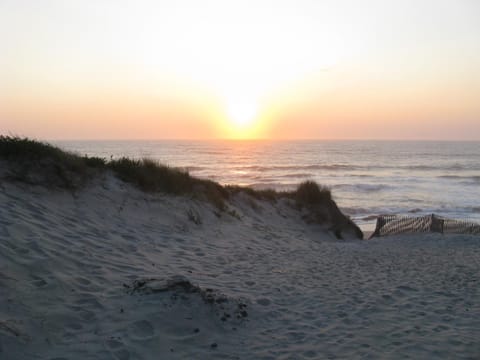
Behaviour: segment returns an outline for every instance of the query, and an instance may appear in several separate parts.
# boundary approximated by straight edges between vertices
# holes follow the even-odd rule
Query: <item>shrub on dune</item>
[[[225,188],[229,194],[234,195],[242,192],[258,200],[266,200],[275,202],[280,196],[280,193],[272,189],[268,189],[258,190],[249,187],[234,185],[226,185]]]
[[[332,200],[331,194],[330,190],[326,187],[318,185],[315,181],[305,181],[299,185],[297,189],[292,193],[293,198],[295,199],[298,205],[310,206],[317,204],[326,203]]]
[[[86,163],[86,158],[82,157],[70,152],[65,151],[55,146],[45,143],[25,138],[9,136],[0,136],[0,158],[7,160],[12,164],[9,177],[21,182],[30,183],[37,183],[52,187],[61,187],[69,189],[73,189],[83,184],[90,174],[91,164]]]
[[[151,192],[162,192],[176,195],[189,194],[203,196],[217,207],[221,209],[224,208],[224,200],[227,196],[227,191],[220,185],[212,181],[195,178],[185,171],[167,166],[150,159],[133,160],[124,157],[120,159],[111,161],[106,165],[115,172],[119,178],[136,186],[144,191]]]
[[[188,192],[192,190],[191,183],[191,176],[186,172],[160,164],[153,160],[148,159],[134,160],[123,157],[117,160],[113,160],[108,163],[108,167],[114,171],[118,177],[124,181],[131,183],[135,185],[142,190],[150,192],[160,191],[175,194],[180,194]]]
[[[25,138],[9,136],[0,136],[0,156],[5,159],[19,162],[23,162],[27,161],[32,163],[42,161],[50,160],[73,171],[83,171],[87,165],[82,157],[49,144]]]

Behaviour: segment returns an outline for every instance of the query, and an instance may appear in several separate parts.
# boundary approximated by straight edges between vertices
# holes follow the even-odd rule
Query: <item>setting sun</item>
[[[227,114],[235,127],[240,129],[244,129],[250,126],[254,121],[257,114],[257,108],[255,104],[251,102],[232,101],[227,104]]]

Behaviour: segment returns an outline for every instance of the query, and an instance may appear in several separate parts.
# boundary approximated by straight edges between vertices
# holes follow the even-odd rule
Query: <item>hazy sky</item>
[[[0,132],[46,139],[171,138],[255,138],[480,139],[480,0],[329,1],[313,0],[276,1],[114,0],[30,0],[0,0]]]

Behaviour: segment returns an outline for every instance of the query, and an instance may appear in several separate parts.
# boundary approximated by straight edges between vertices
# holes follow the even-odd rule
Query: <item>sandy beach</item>
[[[202,359],[373,359],[436,358],[477,359],[480,355],[480,307],[479,303],[480,243],[479,237],[435,234],[388,237],[365,241],[340,241],[323,226],[305,223],[300,212],[283,200],[277,202],[259,201],[241,192],[228,202],[228,211],[221,213],[210,203],[186,197],[144,193],[107,173],[80,190],[73,192],[2,180],[0,192],[0,359]]]
[[[404,360],[480,360],[480,0],[413,1],[297,0],[120,1],[0,0],[0,360]]]

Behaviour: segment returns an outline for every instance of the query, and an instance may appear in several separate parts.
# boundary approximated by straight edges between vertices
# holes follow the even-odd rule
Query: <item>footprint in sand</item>
[[[83,294],[81,298],[74,301],[75,304],[78,305],[83,306],[87,306],[91,308],[102,310],[104,309],[104,307],[99,301],[92,296],[91,295]]]
[[[123,343],[114,339],[110,339],[106,341],[105,344],[109,349],[113,350],[121,348],[123,345]]]
[[[130,354],[128,350],[124,349],[117,351],[114,354],[115,358],[119,360],[128,360],[130,358]]]
[[[419,291],[415,288],[409,286],[403,285],[399,285],[401,286],[397,286],[397,290],[404,292],[416,292]]]
[[[87,321],[91,321],[95,319],[96,317],[95,313],[91,311],[83,309],[82,309],[79,315],[81,319]]]
[[[38,277],[34,277],[34,281],[33,279],[32,284],[38,288],[39,288],[43,287],[47,285],[47,282],[42,278]]]
[[[259,305],[266,306],[270,305],[271,301],[267,298],[260,298],[262,299],[258,299],[257,302]]]
[[[27,254],[31,251],[29,249],[21,247],[20,247],[16,249],[16,252],[23,255]]]
[[[149,322],[145,320],[141,320],[133,323],[131,330],[132,337],[139,339],[143,339],[152,337],[154,334],[154,329],[153,325]]]
[[[308,350],[303,353],[303,356],[306,358],[318,358],[318,354],[314,351],[312,350]]]
[[[77,281],[76,282],[80,284],[81,285],[89,285],[91,283],[90,280],[86,279],[87,278],[78,277],[74,279]]]
[[[65,327],[72,330],[79,330],[83,329],[83,325],[79,323],[73,322],[66,324]]]

